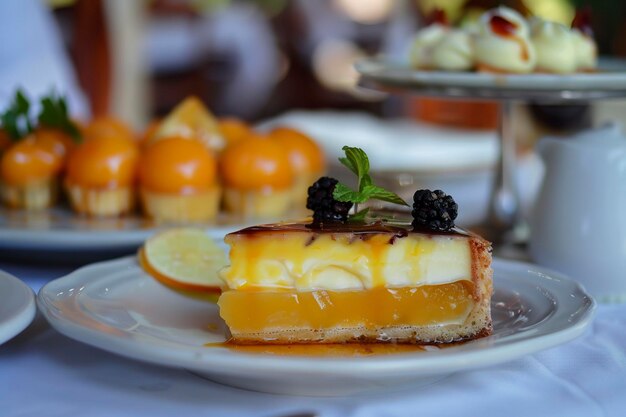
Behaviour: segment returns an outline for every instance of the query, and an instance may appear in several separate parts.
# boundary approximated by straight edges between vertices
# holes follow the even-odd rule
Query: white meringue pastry
[[[514,10],[504,7],[499,7],[484,14],[481,18],[480,30],[475,39],[475,59],[479,68],[496,71],[519,73],[527,73],[534,70],[536,61],[536,55],[534,47],[530,41],[528,24],[522,16]],[[492,21],[497,16],[512,25],[511,34],[504,34],[494,31]]]
[[[460,71],[471,70],[474,66],[474,61],[473,46],[471,36],[468,32],[458,29],[447,31],[444,35],[436,44],[432,52],[432,63],[435,68],[450,71]]]
[[[571,32],[573,39],[575,50],[577,71],[587,71],[595,69],[597,65],[597,47],[594,39],[577,29],[572,29]]]
[[[538,18],[534,18],[530,21],[531,33],[531,40],[534,46],[536,53],[536,71],[541,72],[559,73],[563,74],[575,72],[578,67],[576,45],[576,41],[572,32],[569,28],[559,23],[548,21]]]
[[[438,23],[434,23],[418,31],[411,44],[410,55],[410,63],[414,68],[423,69],[431,69],[434,67],[433,60],[433,55],[434,49],[438,42],[443,39],[446,33],[450,30],[448,26]]]

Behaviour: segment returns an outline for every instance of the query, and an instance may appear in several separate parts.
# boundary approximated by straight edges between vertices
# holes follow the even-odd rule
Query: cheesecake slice
[[[490,299],[492,291],[491,246],[485,239],[458,229],[447,232],[414,231],[409,224],[378,222],[360,225],[338,224],[318,229],[299,223],[284,223],[251,227],[227,235],[225,241],[230,247],[230,265],[219,273],[226,287],[219,300],[220,314],[230,330],[231,342],[244,344],[299,343],[386,342],[428,344],[452,343],[485,336],[491,333]]]

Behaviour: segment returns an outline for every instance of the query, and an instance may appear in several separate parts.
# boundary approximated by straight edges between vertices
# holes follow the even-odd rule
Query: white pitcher
[[[544,138],[538,144],[538,151],[546,166],[543,183],[530,219],[531,235],[529,246],[530,255],[536,263],[564,272],[581,283],[600,301],[610,302],[626,301],[626,140],[618,125],[613,124],[597,129],[586,131],[569,138]]]

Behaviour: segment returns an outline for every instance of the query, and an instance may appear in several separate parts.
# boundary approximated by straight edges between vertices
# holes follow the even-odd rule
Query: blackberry
[[[436,231],[450,231],[454,226],[454,221],[458,214],[458,206],[452,197],[439,190],[432,191],[430,190],[419,190],[415,192],[413,199],[414,200],[412,213],[413,219],[412,224],[414,228],[425,228]]]
[[[333,192],[338,181],[330,177],[320,177],[313,185],[308,188],[308,195],[306,208],[313,211],[313,224],[319,224],[337,222],[346,222],[349,211],[353,204],[350,202],[339,202],[333,198]]]

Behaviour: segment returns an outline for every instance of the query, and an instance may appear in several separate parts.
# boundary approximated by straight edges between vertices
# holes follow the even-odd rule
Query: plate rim
[[[37,309],[35,294],[33,290],[24,282],[15,276],[5,271],[0,270],[0,279],[9,282],[14,291],[10,293],[14,298],[16,290],[22,299],[17,308],[8,313],[11,316],[4,320],[0,320],[0,345],[10,340],[19,334],[31,324],[35,317]],[[6,294],[1,294],[0,297],[8,295]]]
[[[69,229],[37,229],[0,227],[0,248],[11,250],[29,249],[34,250],[59,250],[63,251],[70,250],[102,250],[132,247],[141,245],[145,240],[154,234],[171,227],[187,227],[184,225],[171,225],[166,226],[142,229],[120,230],[91,230]],[[232,226],[221,226],[217,227],[211,226],[201,227],[209,236],[215,239],[221,239],[225,235],[242,227],[242,224]],[[106,241],[99,239],[95,242],[85,238],[85,231],[91,235],[97,234],[105,237]]]
[[[599,68],[606,68],[607,72],[576,73],[570,74],[545,74],[541,73],[519,74],[502,74],[464,71],[460,72],[436,70],[421,70],[412,68],[406,63],[391,60],[381,56],[363,58],[355,63],[355,68],[361,76],[384,84],[389,83],[394,84],[405,83],[415,87],[423,86],[440,87],[463,87],[472,89],[489,88],[495,91],[502,90],[514,90],[523,91],[527,90],[554,91],[563,90],[585,92],[602,88],[610,92],[622,92],[626,96],[626,60],[614,59],[605,59],[601,61]],[[615,69],[620,66],[620,70]]]
[[[244,375],[249,372],[250,359],[254,361],[254,372],[326,374],[361,376],[366,376],[374,372],[378,375],[407,375],[424,376],[478,368],[501,363],[567,342],[581,335],[592,321],[596,308],[596,302],[580,284],[557,272],[531,264],[494,258],[494,268],[526,269],[536,273],[538,278],[560,283],[577,292],[580,299],[586,301],[577,321],[555,332],[468,351],[464,351],[454,347],[433,352],[424,360],[423,352],[364,358],[327,358],[293,357],[254,354],[236,353],[223,349],[207,349],[201,352],[195,349],[173,351],[162,346],[143,345],[132,337],[113,336],[57,317],[53,314],[54,306],[48,304],[47,293],[56,285],[78,279],[89,269],[127,267],[137,264],[133,255],[109,261],[88,265],[53,281],[41,288],[37,296],[37,304],[48,322],[59,332],[77,341],[126,357],[163,366],[178,367],[224,375]],[[489,351],[489,355],[485,355],[485,349]]]

